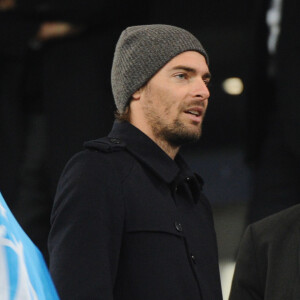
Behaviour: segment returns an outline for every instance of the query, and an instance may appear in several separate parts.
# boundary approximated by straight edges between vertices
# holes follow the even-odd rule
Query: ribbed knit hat
[[[156,25],[145,25],[129,27],[123,31],[117,43],[114,55],[111,76],[112,89],[116,106],[120,114],[124,111],[131,97],[137,90],[143,86],[166,64],[173,58],[183,52],[188,51],[196,51],[204,55],[208,64],[208,57],[203,47],[197,38],[189,32],[181,28],[169,25],[154,24]]]

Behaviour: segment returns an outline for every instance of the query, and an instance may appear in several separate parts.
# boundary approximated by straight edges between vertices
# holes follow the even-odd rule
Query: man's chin
[[[174,132],[170,132],[166,135],[165,136],[166,139],[171,145],[176,146],[181,146],[185,144],[197,142],[200,139],[201,135],[201,129],[197,130],[199,131],[188,131]]]

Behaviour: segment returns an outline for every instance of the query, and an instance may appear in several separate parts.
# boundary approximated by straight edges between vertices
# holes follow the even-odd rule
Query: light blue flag
[[[26,234],[18,223],[9,209],[0,192],[0,300],[59,300],[58,296],[42,254]]]

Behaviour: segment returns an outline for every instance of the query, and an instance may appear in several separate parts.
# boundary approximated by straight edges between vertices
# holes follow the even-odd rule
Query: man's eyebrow
[[[171,69],[172,71],[175,70],[183,70],[191,73],[195,73],[197,72],[196,69],[186,66],[182,65],[177,65],[179,66],[176,66]],[[212,76],[210,72],[206,72],[208,73],[205,73],[202,77],[206,79],[211,79]]]
[[[174,67],[173,66],[172,70],[184,70],[188,72],[195,73],[196,73],[196,69],[182,65],[179,65]]]

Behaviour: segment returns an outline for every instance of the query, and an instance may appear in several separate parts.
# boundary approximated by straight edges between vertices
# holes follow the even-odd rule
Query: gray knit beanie
[[[111,76],[112,89],[116,106],[120,114],[124,111],[131,97],[137,90],[143,86],[166,64],[173,58],[183,52],[188,51],[196,51],[203,54],[208,64],[208,56],[198,39],[189,32],[183,29],[173,26],[156,24],[158,25],[145,25],[129,27],[123,31],[116,46],[113,62]]]

